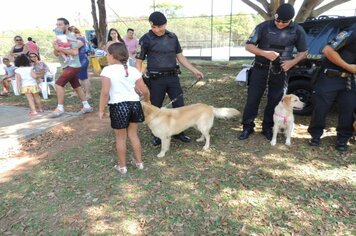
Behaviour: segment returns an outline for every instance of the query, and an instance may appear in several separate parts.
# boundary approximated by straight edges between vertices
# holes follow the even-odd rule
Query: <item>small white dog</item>
[[[304,107],[304,103],[300,101],[300,100],[296,95],[290,94],[289,95],[285,95],[280,102],[275,108],[274,114],[273,117],[274,124],[273,131],[273,136],[271,142],[270,142],[273,147],[276,143],[276,140],[278,132],[282,129],[283,129],[286,137],[286,141],[285,144],[289,146],[291,145],[291,137],[294,127],[294,120],[293,109],[301,109]]]

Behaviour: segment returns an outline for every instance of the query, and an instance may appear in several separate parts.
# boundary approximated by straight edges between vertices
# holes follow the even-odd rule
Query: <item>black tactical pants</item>
[[[309,126],[308,131],[313,138],[319,138],[322,136],[325,125],[326,116],[334,102],[337,100],[339,113],[337,129],[337,138],[338,142],[342,143],[346,143],[352,135],[353,129],[352,125],[353,121],[353,113],[356,108],[356,91],[354,81],[352,84],[352,89],[347,91],[346,86],[346,78],[333,78],[327,77],[323,73],[320,78],[317,82],[315,86],[313,97],[313,102],[314,108]]]
[[[268,73],[269,68],[259,68],[255,66],[252,68],[252,72],[249,79],[249,84],[247,97],[247,101],[244,109],[242,122],[243,126],[243,130],[252,130],[255,126],[254,120],[258,113],[258,108],[263,94],[266,88]],[[274,109],[281,99],[283,95],[283,90],[285,78],[286,76],[284,72],[274,74],[271,71],[269,79],[268,88],[267,104],[265,108],[262,126],[263,131],[271,130],[274,124],[273,117]]]
[[[159,107],[162,107],[162,104],[164,100],[166,94],[166,92],[171,100],[172,100],[178,97],[177,101],[173,102],[172,106],[175,108],[184,106],[184,102],[182,93],[183,93],[180,83],[178,75],[173,75],[171,76],[167,76],[155,79],[150,79],[150,98],[152,105]]]

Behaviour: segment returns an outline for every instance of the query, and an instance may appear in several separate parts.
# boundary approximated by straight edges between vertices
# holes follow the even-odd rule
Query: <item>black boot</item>
[[[161,145],[161,139],[155,136],[153,136],[153,138],[152,142],[153,146],[156,146]]]
[[[262,133],[266,138],[267,140],[271,141],[272,139],[273,134],[272,130],[268,129],[269,130],[263,130]]]
[[[347,146],[347,142],[345,142],[337,141],[335,148],[337,150],[341,152],[346,152],[348,148]]]
[[[185,132],[181,132],[181,133],[177,135],[173,135],[173,138],[178,139],[183,142],[186,143],[187,143],[191,142],[191,138],[188,136],[183,133]]]
[[[247,130],[243,130],[243,132],[239,135],[238,139],[239,137],[239,140],[244,140],[248,138],[250,134],[251,134],[255,131],[253,129],[251,130],[245,129]]]
[[[312,146],[319,146],[320,142],[320,138],[313,137],[309,142],[309,145]]]

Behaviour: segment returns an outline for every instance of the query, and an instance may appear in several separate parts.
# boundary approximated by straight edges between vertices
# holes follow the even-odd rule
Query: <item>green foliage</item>
[[[154,10],[159,11],[163,13],[168,17],[175,17],[179,11],[179,10],[183,9],[183,5],[178,3],[165,2],[161,2],[150,6],[151,9],[156,9]]]

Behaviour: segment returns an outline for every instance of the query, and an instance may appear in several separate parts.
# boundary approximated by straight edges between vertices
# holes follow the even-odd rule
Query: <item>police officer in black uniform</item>
[[[198,78],[203,78],[203,73],[198,70],[189,63],[187,59],[183,56],[181,47],[177,36],[173,33],[166,30],[167,19],[162,13],[155,11],[149,17],[149,21],[151,26],[151,30],[140,38],[139,43],[140,46],[137,52],[136,59],[136,68],[141,71],[143,61],[147,56],[147,64],[148,86],[150,90],[150,94],[151,104],[161,108],[166,92],[171,100],[178,98],[172,105],[174,108],[184,106],[183,94],[179,79],[179,68],[177,64],[177,61],[194,74]],[[179,139],[184,142],[189,142],[192,140],[182,132],[179,134],[172,137]],[[161,140],[154,136],[153,145],[161,145]]]
[[[308,130],[312,137],[309,143],[312,146],[318,146],[324,129],[326,116],[335,100],[339,101],[338,102],[339,115],[337,129],[337,140],[335,149],[342,152],[347,151],[347,143],[353,132],[353,113],[356,109],[356,86],[355,82],[356,64],[356,24],[353,24],[351,27],[341,32],[324,47],[323,52],[326,57],[323,61],[321,68],[321,75],[317,81],[314,90],[313,98],[314,108]]]
[[[247,101],[244,110],[242,123],[243,125],[243,131],[239,136],[240,141],[248,138],[250,134],[254,132],[255,125],[254,120],[257,116],[259,104],[264,91],[268,88],[267,103],[264,112],[262,127],[262,133],[268,140],[272,140],[273,115],[275,106],[279,103],[283,95],[283,90],[286,89],[289,75],[289,70],[300,61],[306,57],[307,51],[306,34],[302,27],[292,21],[295,12],[293,6],[289,4],[283,4],[276,10],[275,19],[266,21],[256,26],[256,27],[246,43],[246,50],[255,54],[255,60],[249,76],[249,83]],[[298,52],[294,59],[292,53],[295,46]]]

